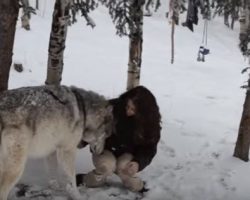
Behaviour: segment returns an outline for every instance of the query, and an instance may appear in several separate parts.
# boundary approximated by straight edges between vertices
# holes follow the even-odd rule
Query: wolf
[[[111,135],[113,124],[112,108],[104,97],[92,91],[86,91],[80,88],[64,86],[36,86],[20,88],[6,91],[0,94],[0,200],[7,200],[8,195],[23,173],[26,162],[29,157],[37,158],[56,155],[56,162],[61,168],[65,177],[65,186],[71,199],[77,200],[81,198],[76,186],[75,175],[75,157],[78,144],[82,141],[88,143],[93,154],[100,154],[103,150],[106,138]]]

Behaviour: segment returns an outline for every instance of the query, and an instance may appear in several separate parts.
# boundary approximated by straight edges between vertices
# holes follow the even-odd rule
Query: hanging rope
[[[171,64],[175,63],[174,62],[174,36],[175,28],[175,24],[174,20],[172,20],[172,24],[171,39]]]
[[[208,26],[208,22],[205,18],[204,23],[203,33],[202,40],[202,45],[203,43],[206,47],[207,45],[207,34]]]
[[[204,21],[204,25],[202,38],[202,42],[200,48],[199,46],[197,61],[201,62],[199,61],[205,62],[205,56],[209,54],[210,52],[210,51],[207,47],[208,30],[208,19],[205,19]]]

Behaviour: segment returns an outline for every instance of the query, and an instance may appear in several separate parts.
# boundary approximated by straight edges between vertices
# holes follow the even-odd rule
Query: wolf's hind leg
[[[51,189],[58,190],[60,189],[60,186],[58,180],[58,164],[57,157],[57,153],[56,151],[52,153],[46,158],[46,160],[47,168],[49,180],[49,185]]]
[[[2,139],[0,149],[0,164],[1,162],[0,169],[0,200],[7,200],[8,195],[13,186],[14,186],[21,176],[24,170],[26,160],[27,160],[28,141],[25,135],[20,134],[20,130],[19,130],[15,128],[10,128],[5,131],[4,129],[2,132]]]
[[[58,163],[63,171],[63,173],[66,179],[66,183],[65,186],[68,193],[70,197],[74,200],[80,200],[81,198],[81,196],[76,186],[75,171],[75,165],[76,149],[66,150],[62,148],[60,148],[57,155],[58,157]]]

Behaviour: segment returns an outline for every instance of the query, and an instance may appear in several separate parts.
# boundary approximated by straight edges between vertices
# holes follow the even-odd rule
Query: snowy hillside
[[[236,139],[245,95],[245,91],[239,88],[247,79],[246,75],[241,75],[241,71],[246,65],[238,47],[238,29],[232,31],[224,26],[221,19],[210,21],[208,29],[208,47],[211,52],[206,58],[206,62],[196,62],[197,54],[202,39],[203,23],[201,19],[193,34],[186,28],[180,26],[176,28],[175,41],[175,63],[170,65],[170,39],[171,27],[164,16],[165,10],[151,18],[145,18],[141,84],[149,88],[155,95],[158,101],[162,116],[162,135],[157,154],[151,165],[139,175],[148,183],[150,190],[145,196],[143,200],[248,200],[250,195],[249,185],[250,163],[246,163],[237,159],[232,156]],[[92,29],[86,26],[84,19],[79,18],[78,23],[69,28],[66,46],[63,77],[63,84],[76,86],[93,90],[108,97],[116,97],[125,90],[126,84],[128,53],[128,39],[115,36],[115,29],[107,12],[104,8],[100,8],[91,15],[97,24],[96,28]],[[51,7],[48,1],[44,1],[49,9],[38,12],[38,16],[33,16],[31,22],[31,31],[27,32],[20,27],[20,20],[17,27],[13,60],[22,62],[25,68],[24,73],[18,73],[12,69],[10,76],[10,88],[44,84],[46,72],[48,45],[51,23]],[[109,179],[110,187],[94,189],[80,188],[84,200],[117,200],[134,199],[138,196],[121,188],[118,178],[114,176]],[[46,187],[45,165],[43,160],[30,162],[21,181],[39,187]],[[78,158],[76,164],[77,172],[87,172],[92,169],[92,165],[88,148],[78,152]],[[59,195],[53,199],[65,200]],[[27,197],[17,199],[31,199]]]

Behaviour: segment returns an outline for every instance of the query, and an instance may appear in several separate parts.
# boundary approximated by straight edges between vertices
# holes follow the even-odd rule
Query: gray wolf
[[[0,94],[0,200],[6,200],[10,191],[19,179],[23,172],[26,162],[29,157],[35,157],[35,158],[47,156],[50,158],[56,156],[56,162],[51,167],[60,166],[65,176],[65,186],[69,194],[71,199],[80,199],[80,195],[77,189],[75,179],[75,156],[78,144],[82,140],[90,144],[91,151],[95,154],[100,154],[103,150],[105,139],[111,134],[112,128],[112,107],[108,105],[108,101],[102,96],[93,92],[74,87],[60,86],[38,86],[36,87],[27,87],[6,91]]]
[[[157,145],[160,139],[161,123],[161,117],[155,97],[148,89],[142,86],[139,86],[125,92],[116,99],[111,99],[110,103],[113,107],[114,126],[114,131],[110,137],[106,140],[104,153],[100,155],[93,155],[93,161],[95,169],[86,175],[85,176],[77,175],[77,182],[79,183],[84,182],[87,187],[94,187],[101,186],[105,181],[106,177],[115,172],[121,179],[125,187],[132,191],[139,192],[143,192],[147,190],[144,183],[137,175],[138,172],[143,170],[147,166],[149,165],[156,154],[157,150]]]

